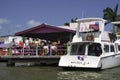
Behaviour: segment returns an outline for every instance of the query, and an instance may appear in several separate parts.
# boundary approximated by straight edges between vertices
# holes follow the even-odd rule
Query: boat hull
[[[78,56],[80,55],[76,56],[69,56],[65,55],[67,56],[61,56],[59,63],[59,66],[62,67],[71,67],[84,68],[99,68],[100,67],[99,62],[100,62],[100,58],[99,57],[89,56]],[[91,60],[91,58],[92,58],[92,59]]]
[[[101,57],[101,61],[100,59],[101,63],[101,68],[104,69],[116,67],[120,65],[120,54],[114,54],[116,55],[112,55]]]
[[[80,68],[94,68],[98,69],[96,68],[105,69],[115,67],[120,65],[120,54],[116,54],[118,55],[103,56],[105,57],[99,56],[101,57],[93,56],[86,56],[74,55],[76,56],[69,55],[61,56],[58,66],[59,64],[59,67],[68,67],[73,68],[71,67]]]

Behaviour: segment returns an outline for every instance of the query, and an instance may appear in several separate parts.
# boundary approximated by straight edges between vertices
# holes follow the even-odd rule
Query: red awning
[[[75,33],[75,31],[73,30],[62,28],[54,26],[43,24],[40,25],[23,31],[21,31],[14,34],[18,36],[34,37],[35,37],[48,40],[61,39],[66,39],[64,40],[69,39],[71,33],[73,36]]]

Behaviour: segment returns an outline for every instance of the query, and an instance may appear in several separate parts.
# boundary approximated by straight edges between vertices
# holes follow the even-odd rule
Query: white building
[[[0,44],[3,44],[1,43],[6,44],[7,44],[12,42],[14,39],[14,42],[19,43],[19,41],[23,40],[24,39],[20,36],[1,36],[0,39]]]
[[[68,23],[71,25],[67,26],[59,26],[59,27],[67,29],[74,30],[76,31],[78,24],[79,23]]]

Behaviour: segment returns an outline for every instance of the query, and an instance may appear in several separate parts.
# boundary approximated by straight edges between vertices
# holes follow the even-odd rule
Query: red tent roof
[[[34,37],[39,37],[39,38],[52,40],[53,38],[56,39],[57,37],[57,39],[61,37],[70,37],[67,35],[70,35],[70,33],[75,34],[75,31],[73,30],[62,28],[54,26],[43,24],[40,25],[35,27],[22,31],[15,33],[15,35],[20,36]]]
[[[40,25],[35,27],[22,31],[15,33],[15,35],[22,35],[28,33],[51,33],[64,32],[68,32],[75,33],[75,31],[73,30],[62,28],[54,26],[43,24]]]

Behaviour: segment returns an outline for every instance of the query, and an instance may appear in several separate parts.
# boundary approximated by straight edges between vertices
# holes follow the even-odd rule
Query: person
[[[23,54],[24,42],[22,40],[19,42],[20,54]]]
[[[87,35],[86,37],[87,41],[93,41],[94,40],[94,36],[92,35]]]
[[[37,39],[39,38],[35,39],[35,43],[34,41],[35,45],[39,45],[39,39]]]
[[[11,44],[12,46],[11,45],[12,49],[12,55],[18,55],[18,49],[17,49],[19,45],[18,44],[13,37]]]
[[[28,37],[25,41],[25,47],[29,46],[29,39]]]
[[[49,47],[45,42],[43,47],[44,51],[43,55],[48,55],[49,51]]]
[[[56,47],[57,43],[55,42],[53,42],[51,47],[52,53],[52,55],[56,55],[57,53],[57,45]]]
[[[44,53],[43,44],[41,42],[38,48],[38,55],[44,55]]]

